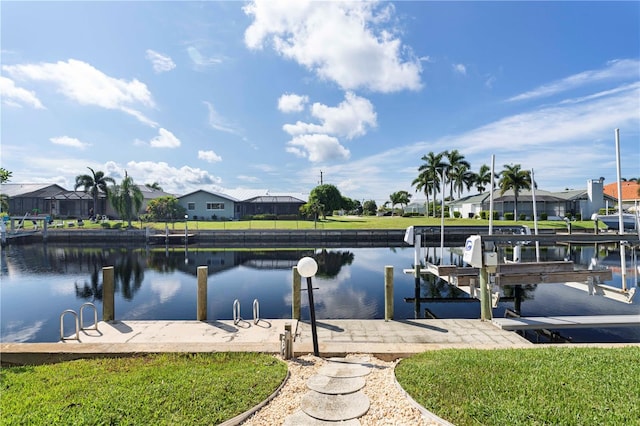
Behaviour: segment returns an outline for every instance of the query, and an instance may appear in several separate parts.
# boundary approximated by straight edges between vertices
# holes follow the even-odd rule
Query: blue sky
[[[384,202],[393,191],[406,190],[423,200],[411,185],[424,154],[457,149],[476,171],[494,156],[497,173],[508,163],[532,169],[541,190],[584,189],[588,179],[605,178],[605,184],[616,181],[615,128],[620,129],[623,178],[640,177],[640,2],[312,2],[302,1],[234,2],[30,2],[5,1],[1,2],[1,166],[13,172],[12,183],[52,182],[72,190],[76,175],[87,173],[87,165],[120,180],[126,171],[139,184],[157,182],[168,192],[183,194],[195,190],[267,189],[273,192],[308,192],[321,181],[336,185],[346,197]]]

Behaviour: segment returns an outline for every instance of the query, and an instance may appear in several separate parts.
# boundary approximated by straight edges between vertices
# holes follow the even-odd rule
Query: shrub
[[[526,214],[522,213],[520,213],[518,217],[520,218],[518,219],[522,221],[526,220]]]
[[[461,212],[457,211],[454,211],[453,214],[454,214],[454,218],[460,218],[461,216]]]
[[[505,212],[504,215],[504,219],[507,220],[514,220],[514,213],[512,212]]]
[[[118,222],[112,225],[112,229],[121,229],[123,225],[121,222]]]
[[[541,220],[547,220],[548,218],[548,214],[544,212],[543,211],[540,215]]]
[[[582,220],[582,214],[578,213],[575,216],[575,220],[580,221]]]
[[[100,224],[102,228],[106,229],[110,229],[111,227],[110,223],[106,222],[104,222]]]

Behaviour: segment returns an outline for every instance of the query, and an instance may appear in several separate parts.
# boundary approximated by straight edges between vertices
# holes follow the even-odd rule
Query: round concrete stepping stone
[[[324,365],[317,371],[317,375],[323,375],[331,377],[356,377],[365,376],[370,373],[370,368],[359,364],[341,363],[332,362]]]
[[[327,421],[314,418],[303,412],[299,410],[285,419],[283,426],[334,426],[338,425],[347,426],[360,426],[361,424],[358,419],[351,419],[344,421],[337,422],[335,421]]]
[[[325,394],[331,394],[335,395],[352,393],[362,389],[365,385],[366,380],[362,377],[331,377],[323,375],[314,375],[309,378],[306,383],[308,388],[317,392]]]
[[[317,419],[329,421],[338,421],[354,419],[364,415],[368,410],[370,406],[370,399],[361,391],[344,395],[329,395],[311,391],[304,395],[301,401],[300,407],[306,414]]]

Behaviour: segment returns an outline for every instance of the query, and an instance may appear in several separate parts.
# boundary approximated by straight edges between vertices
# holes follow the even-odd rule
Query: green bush
[[[453,214],[454,214],[454,218],[460,218],[461,216],[461,212],[457,211],[454,211]]]
[[[520,218],[518,219],[522,221],[526,220],[526,215],[527,214],[521,213],[517,216]]]
[[[259,214],[253,216],[252,220],[276,220],[277,218],[278,217],[274,214]]]
[[[110,223],[106,222],[104,222],[100,224],[101,227],[105,229],[110,229],[111,227]]]
[[[548,214],[544,212],[543,211],[540,215],[540,219],[543,220],[543,221],[548,219]]]
[[[112,225],[112,229],[121,229],[123,225],[121,222],[117,222]]]
[[[507,220],[514,220],[514,213],[512,212],[507,212],[505,213],[504,214],[504,219]]]
[[[582,219],[582,214],[578,213],[575,216],[575,220],[577,221],[581,221]]]

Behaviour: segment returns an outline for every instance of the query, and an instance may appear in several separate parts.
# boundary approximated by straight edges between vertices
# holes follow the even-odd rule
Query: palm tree
[[[434,152],[430,152],[420,159],[425,162],[418,169],[421,174],[425,172],[424,178],[425,182],[429,182],[428,184],[429,188],[425,188],[425,192],[429,189],[433,190],[433,197],[434,203],[433,216],[435,217],[436,212],[435,205],[435,201],[437,197],[437,194],[440,188],[441,180],[441,170],[446,167],[446,163],[443,162],[444,153],[435,154]]]
[[[160,186],[158,182],[154,182],[150,184],[149,183],[145,184],[146,187],[153,190],[163,191],[162,187]]]
[[[457,193],[458,198],[460,198],[462,194],[464,188],[470,190],[476,180],[476,174],[469,170],[467,166],[463,164],[459,164],[451,170],[450,175],[452,180],[453,188]]]
[[[517,208],[517,201],[520,190],[525,189],[531,189],[532,184],[530,171],[526,170],[521,170],[521,164],[511,165],[504,164],[504,169],[500,174],[501,177],[499,182],[499,186],[501,191],[500,194],[503,195],[507,190],[512,189],[514,193],[514,219],[518,221]]]
[[[390,195],[390,200],[392,207],[391,206],[392,213],[392,217],[395,204],[399,204],[402,206],[401,207],[408,204],[410,200],[411,196],[407,191],[402,190],[402,191],[395,192],[391,194]]]
[[[140,210],[144,198],[142,193],[131,177],[130,178],[125,170],[125,176],[120,185],[115,185],[113,189],[109,194],[109,198],[116,211],[120,214],[121,218],[128,221],[128,226],[130,229],[132,219]]]
[[[412,181],[412,186],[416,186],[416,192],[423,191],[426,197],[425,212],[425,216],[428,216],[429,208],[429,194],[432,189],[433,191],[434,184],[434,180],[433,176],[429,170],[423,170],[418,176],[417,178]]]
[[[98,199],[99,193],[102,192],[107,196],[109,195],[108,183],[115,184],[115,180],[112,178],[107,176],[101,171],[94,171],[91,167],[86,167],[91,171],[90,175],[88,174],[76,176],[76,180],[74,190],[76,190],[80,187],[83,187],[83,192],[91,194],[93,199],[93,209],[95,214],[97,215]]]
[[[475,185],[477,190],[482,194],[492,182],[492,179],[490,167],[485,164],[483,164],[480,168],[478,172],[475,177]]]
[[[453,198],[453,194],[455,178],[456,169],[461,168],[466,168],[467,171],[471,168],[470,163],[464,160],[464,155],[460,154],[458,150],[454,150],[450,151],[445,151],[443,155],[447,158],[448,166],[446,170],[446,174],[449,181],[450,196],[451,201]]]

